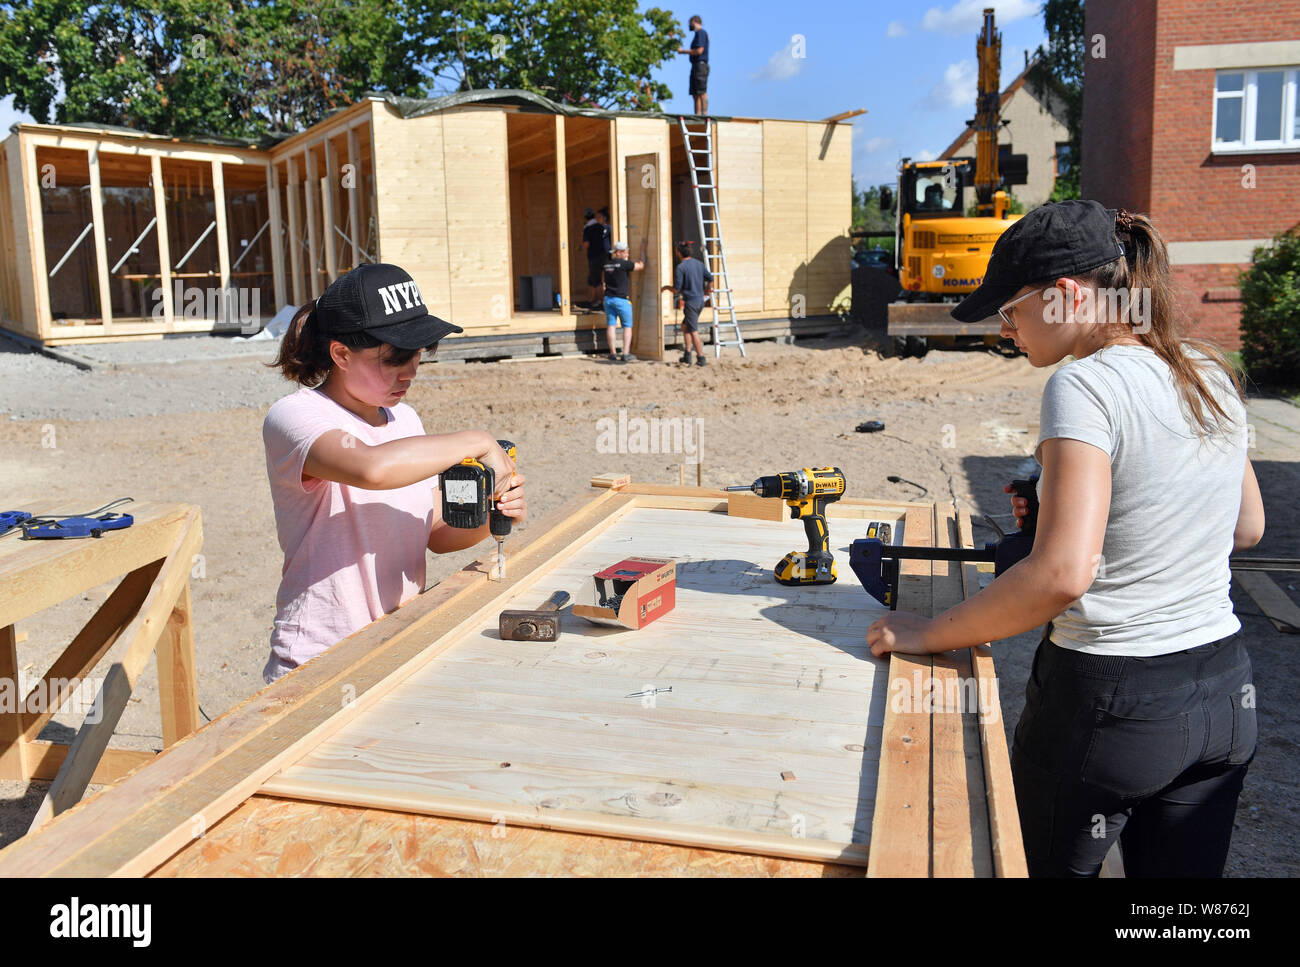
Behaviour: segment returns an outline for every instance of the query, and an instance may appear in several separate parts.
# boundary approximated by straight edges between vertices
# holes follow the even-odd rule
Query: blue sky
[[[974,113],[976,74],[975,42],[984,6],[994,6],[1002,38],[1002,82],[1004,86],[1024,68],[1024,52],[1046,42],[1037,0],[923,0],[918,5],[877,1],[792,3],[787,0],[701,1],[697,7],[673,7],[681,16],[683,30],[689,15],[700,14],[711,37],[709,93],[712,114],[807,119],[818,119],[861,107],[869,112],[853,120],[853,172],[860,185],[893,182],[899,157],[935,157],[957,136]],[[675,96],[664,104],[668,111],[690,111],[687,58],[682,56],[655,74],[672,89]],[[13,111],[12,98],[0,100],[0,133],[16,120],[31,120]],[[669,5],[663,0],[642,0],[642,7]]]

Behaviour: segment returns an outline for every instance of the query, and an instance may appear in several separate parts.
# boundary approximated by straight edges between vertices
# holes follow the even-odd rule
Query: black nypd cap
[[[331,336],[364,331],[382,342],[400,349],[413,350],[430,346],[449,334],[464,330],[429,313],[418,287],[406,271],[389,263],[363,264],[341,276],[328,286],[316,303],[315,312],[321,332]]]
[[[1124,256],[1124,249],[1116,234],[1116,211],[1105,207],[1095,200],[1073,200],[1041,205],[1013,223],[999,238],[995,244],[981,285],[954,308],[950,315],[962,322],[976,322],[993,315],[1024,286],[1088,272]]]

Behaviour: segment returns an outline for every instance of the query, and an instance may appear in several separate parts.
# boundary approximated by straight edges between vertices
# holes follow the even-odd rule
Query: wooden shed
[[[431,310],[465,328],[464,345],[522,338],[542,351],[586,345],[604,317],[575,307],[588,294],[581,238],[584,208],[609,207],[613,232],[647,261],[632,293],[638,314],[637,353],[662,354],[662,328],[639,325],[655,314],[664,327],[676,323],[670,295],[658,289],[672,280],[672,241],[701,238],[677,116],[571,108],[521,91],[478,91],[429,100],[369,96],[298,134],[271,144],[217,140],[200,142],[101,126],[18,124],[0,152],[0,307],[4,329],[45,345],[230,329],[256,331],[282,306],[302,304],[361,261],[388,261],[410,270]],[[712,127],[720,222],[737,316],[744,323],[815,319],[846,308],[850,273],[851,128],[839,118],[820,122],[714,117]]]

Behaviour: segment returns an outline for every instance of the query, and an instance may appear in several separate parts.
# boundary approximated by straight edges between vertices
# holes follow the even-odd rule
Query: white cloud
[[[764,67],[751,76],[756,80],[773,80],[780,81],[787,80],[801,73],[806,63],[805,41],[796,34],[784,48],[774,53]]]
[[[895,146],[896,142],[894,138],[890,137],[874,137],[867,140],[864,144],[864,150],[866,154],[872,154],[889,149]]]
[[[887,37],[894,38],[906,36],[908,32],[901,20],[893,20],[888,24],[887,31]]]
[[[983,22],[983,8],[994,7],[997,28],[1014,21],[1039,14],[1040,4],[1034,0],[958,0],[950,8],[944,9],[935,7],[927,10],[922,20],[923,29],[954,35],[966,35],[978,32]]]
[[[921,149],[914,155],[913,160],[924,162],[936,160],[937,156],[937,152],[929,149]]]
[[[960,61],[949,65],[945,70],[942,80],[931,89],[923,104],[930,107],[944,110],[956,108],[965,108],[974,112],[977,89],[977,71],[974,59]]]

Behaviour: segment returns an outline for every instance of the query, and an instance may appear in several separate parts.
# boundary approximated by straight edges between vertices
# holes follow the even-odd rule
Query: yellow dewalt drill
[[[809,468],[761,477],[751,485],[728,486],[727,491],[750,491],[761,497],[777,497],[786,501],[791,509],[791,519],[802,519],[809,544],[807,552],[790,551],[774,568],[775,579],[783,585],[792,586],[835,583],[837,576],[833,555],[830,551],[825,513],[827,504],[839,500],[845,492],[846,484],[843,472],[837,467]]]

